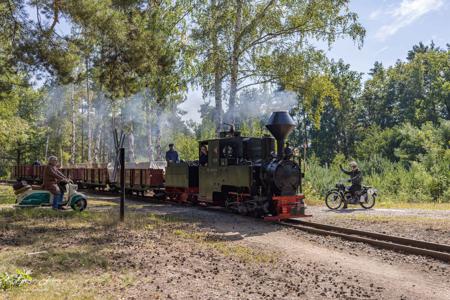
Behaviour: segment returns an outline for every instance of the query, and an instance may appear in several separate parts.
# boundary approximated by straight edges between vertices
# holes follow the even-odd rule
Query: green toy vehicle
[[[28,207],[51,206],[52,204],[54,195],[46,190],[33,190],[32,187],[25,182],[24,184],[14,187],[16,196],[16,207]],[[73,210],[78,211],[82,211],[86,209],[87,205],[87,197],[83,194],[77,191],[78,187],[75,183],[70,182],[66,184],[67,193],[65,193],[61,206],[66,207],[70,206]]]

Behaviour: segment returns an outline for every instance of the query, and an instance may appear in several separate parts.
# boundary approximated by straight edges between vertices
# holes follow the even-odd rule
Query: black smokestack
[[[266,127],[274,137],[277,141],[277,152],[278,158],[283,158],[283,151],[285,140],[287,137],[295,127],[295,123],[287,111],[279,111],[277,112],[273,112],[270,118]]]

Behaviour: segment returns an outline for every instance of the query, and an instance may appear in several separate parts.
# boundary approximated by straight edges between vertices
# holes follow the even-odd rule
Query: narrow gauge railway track
[[[441,244],[417,240],[410,239],[377,233],[329,225],[293,219],[281,221],[277,223],[283,226],[316,234],[328,236],[335,236],[347,240],[361,242],[385,249],[404,252],[411,254],[427,256],[449,263],[450,263],[450,245]]]

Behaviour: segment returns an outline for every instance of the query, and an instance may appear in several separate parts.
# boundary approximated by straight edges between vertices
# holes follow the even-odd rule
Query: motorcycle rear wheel
[[[325,203],[328,208],[332,210],[336,210],[340,208],[343,203],[342,199],[338,190],[332,190],[328,192],[325,199]]]
[[[372,208],[375,204],[376,200],[376,197],[373,193],[372,195],[368,194],[367,195],[367,200],[363,201],[365,202],[360,202],[360,204],[363,208],[368,209]]]

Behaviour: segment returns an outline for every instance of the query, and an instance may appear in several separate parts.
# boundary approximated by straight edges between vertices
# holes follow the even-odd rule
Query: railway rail
[[[405,238],[383,234],[341,227],[323,224],[293,219],[276,222],[283,226],[316,234],[328,236],[335,236],[347,240],[361,242],[385,249],[403,252],[411,254],[420,255],[431,257],[445,262],[450,263],[450,245],[441,244]]]

